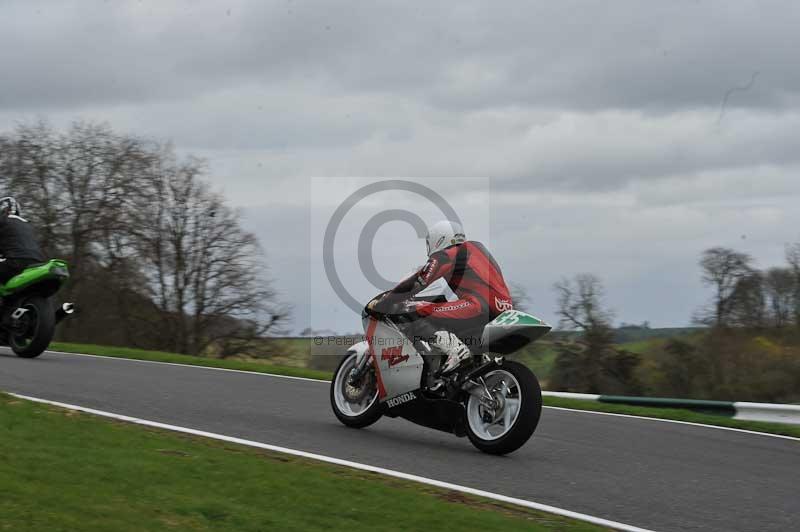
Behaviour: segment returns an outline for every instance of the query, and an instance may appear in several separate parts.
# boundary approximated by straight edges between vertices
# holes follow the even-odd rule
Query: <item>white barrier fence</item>
[[[800,405],[777,404],[744,402],[735,402],[733,407],[737,410],[734,419],[757,421],[763,421],[796,424],[800,424]]]
[[[541,395],[545,396],[619,404],[671,408],[689,408],[698,410],[715,411],[731,416],[735,419],[753,421],[774,422],[800,425],[800,405],[745,402],[731,402],[639,397],[609,396],[567,392],[557,392],[543,391]]]

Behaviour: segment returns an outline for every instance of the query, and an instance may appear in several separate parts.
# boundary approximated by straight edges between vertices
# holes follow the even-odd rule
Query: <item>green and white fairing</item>
[[[481,342],[483,351],[506,355],[514,352],[547,334],[552,328],[549,324],[530,314],[517,310],[506,310],[484,327]]]

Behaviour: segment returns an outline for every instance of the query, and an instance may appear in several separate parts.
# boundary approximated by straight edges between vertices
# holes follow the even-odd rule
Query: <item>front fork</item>
[[[368,370],[371,362],[372,353],[368,352],[359,360],[354,368],[350,372],[347,378],[347,384],[351,386],[357,386]]]

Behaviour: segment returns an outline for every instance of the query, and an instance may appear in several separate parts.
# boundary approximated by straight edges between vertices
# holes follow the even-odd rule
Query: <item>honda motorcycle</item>
[[[330,389],[330,402],[336,417],[347,427],[362,428],[371,425],[383,416],[403,418],[419,425],[467,437],[475,447],[486,453],[500,455],[512,452],[524,445],[533,434],[540,419],[542,404],[540,384],[532,371],[522,364],[505,358],[548,333],[552,327],[532,315],[516,310],[506,310],[484,327],[477,345],[469,346],[473,356],[445,376],[438,375],[443,356],[432,350],[425,341],[411,341],[405,333],[403,324],[393,317],[374,313],[365,309],[363,320],[367,340],[350,347],[337,368]]]
[[[32,265],[0,286],[0,344],[10,346],[13,352],[21,358],[35,358],[47,349],[54,336],[57,323],[75,312],[75,306],[71,303],[65,303],[55,311],[53,307],[52,298],[69,278],[68,268],[66,262],[55,259],[44,263]]]

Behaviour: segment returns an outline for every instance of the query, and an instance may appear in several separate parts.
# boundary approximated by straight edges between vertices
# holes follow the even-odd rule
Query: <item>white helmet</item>
[[[465,242],[466,238],[462,227],[459,223],[445,220],[436,223],[429,228],[426,240],[427,252],[429,256],[448,247]]]
[[[20,216],[20,207],[18,202],[12,197],[8,196],[6,197],[0,198],[0,212],[3,216],[12,215]]]

